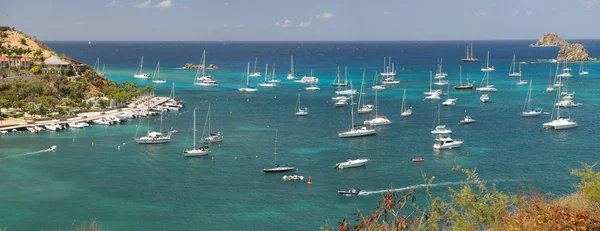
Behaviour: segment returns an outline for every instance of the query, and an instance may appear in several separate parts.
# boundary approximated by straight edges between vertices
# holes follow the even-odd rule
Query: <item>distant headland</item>
[[[574,43],[570,44],[565,40],[559,37],[556,32],[552,32],[542,36],[535,44],[530,44],[530,47],[560,47],[558,54],[556,59],[560,62],[569,62],[590,61],[594,61],[598,59],[594,58],[590,58],[588,53],[584,46],[578,43]]]

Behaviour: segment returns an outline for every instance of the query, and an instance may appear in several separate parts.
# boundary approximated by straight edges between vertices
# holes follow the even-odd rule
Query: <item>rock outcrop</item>
[[[530,44],[530,46],[549,47],[560,47],[570,44],[565,40],[561,38],[560,38],[556,32],[551,32],[551,33],[543,35],[535,44]]]
[[[593,58],[590,58],[588,53],[586,49],[581,44],[577,43],[572,43],[574,44],[569,44],[562,46],[558,53],[557,60],[560,62],[569,62],[588,61],[597,60]]]

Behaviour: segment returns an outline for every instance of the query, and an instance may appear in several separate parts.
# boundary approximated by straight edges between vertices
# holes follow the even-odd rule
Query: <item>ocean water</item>
[[[600,63],[586,63],[591,75],[569,79],[569,89],[576,92],[575,101],[583,103],[579,108],[560,110],[579,123],[579,128],[561,131],[545,130],[541,126],[550,117],[520,118],[528,86],[514,86],[518,78],[508,78],[508,69],[514,53],[519,61],[533,61],[523,66],[524,79],[533,80],[532,104],[550,112],[556,95],[543,92],[547,85],[549,68],[556,66],[546,61],[556,56],[558,48],[528,48],[529,41],[473,41],[478,63],[461,63],[468,41],[446,41],[439,42],[224,42],[47,42],[51,48],[91,65],[99,58],[111,80],[134,81],[146,86],[152,82],[132,79],[143,54],[145,72],[152,73],[157,62],[161,61],[161,76],[169,83],[157,86],[156,94],[167,96],[174,81],[177,97],[185,101],[187,107],[183,111],[164,114],[163,129],[179,129],[169,144],[137,145],[132,139],[138,129],[146,130],[145,121],[133,120],[111,127],[94,125],[86,129],[53,132],[0,135],[0,226],[13,230],[58,229],[96,218],[106,229],[119,230],[316,230],[328,220],[334,224],[358,210],[368,211],[377,204],[382,189],[402,189],[423,184],[422,173],[437,177],[430,191],[443,197],[449,187],[464,180],[464,175],[450,170],[457,165],[477,169],[482,180],[497,183],[502,190],[517,190],[520,184],[531,184],[540,191],[558,194],[573,192],[577,179],[568,172],[582,163],[599,161],[595,151],[599,148],[596,119],[599,112]],[[350,127],[350,108],[333,108],[331,98],[335,89],[331,85],[338,65],[348,67],[349,77],[355,87],[359,88],[363,69],[366,73],[367,101],[373,102],[374,92],[370,89],[375,71],[382,71],[383,58],[389,55],[395,63],[401,83],[379,93],[379,112],[389,118],[394,124],[377,128],[377,136],[341,139],[335,134]],[[482,104],[476,91],[451,91],[452,98],[458,98],[457,106],[441,108],[441,121],[453,130],[453,138],[466,141],[460,149],[433,151],[434,138],[431,133],[440,101],[424,101],[422,92],[429,89],[429,70],[435,71],[437,59],[443,57],[444,69],[453,85],[457,82],[459,66],[478,84],[483,75],[479,70],[485,61],[485,53],[490,50],[491,64],[496,67],[489,80],[500,90],[490,94],[490,103]],[[208,103],[212,108],[212,129],[225,134],[225,141],[211,146],[212,154],[198,158],[183,158],[182,150],[192,145],[191,125],[193,109],[197,108],[198,137],[202,134]],[[279,86],[254,93],[237,92],[249,61],[252,69],[257,56],[259,71],[264,72],[264,64],[275,65],[277,77],[283,81]],[[196,71],[174,69],[188,63],[199,63],[204,48],[207,52],[207,62],[221,67],[210,72],[220,87],[206,88],[191,85]],[[304,85],[285,79],[290,66],[290,55],[294,55],[296,77],[307,75],[311,70],[320,79],[321,92],[304,92]],[[295,166],[298,170],[292,173],[266,174],[261,170],[273,164],[275,128],[278,132],[277,160]],[[365,156],[371,160],[364,168],[334,170],[335,163]],[[403,88],[407,88],[407,104],[413,107],[414,115],[406,118],[399,117]],[[312,177],[314,184],[282,181],[282,175],[295,174]],[[310,114],[305,117],[295,117],[294,112],[298,91]],[[594,58],[600,56],[600,43],[593,40],[580,41]],[[354,187],[371,193],[354,197],[341,197],[335,192]],[[457,125],[466,112],[478,121],[474,125]],[[153,130],[159,129],[159,117],[153,117],[150,122]],[[59,146],[56,152],[35,152],[53,145]],[[413,157],[425,157],[425,163],[411,163]],[[361,123],[368,115],[356,115],[356,123]],[[578,72],[578,64],[571,64],[574,73]],[[252,78],[251,83],[256,85],[261,78]]]

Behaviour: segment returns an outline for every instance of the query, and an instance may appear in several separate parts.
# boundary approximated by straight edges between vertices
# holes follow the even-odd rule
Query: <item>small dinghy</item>
[[[287,181],[298,180],[303,181],[304,177],[303,176],[295,175],[287,175],[282,177],[284,181],[285,180]]]
[[[416,157],[418,158],[413,158],[412,161],[415,162],[424,162],[424,158],[420,157]]]
[[[359,194],[360,190],[357,190],[353,188],[352,189],[345,191],[338,191],[338,195],[339,194],[343,196],[355,196]]]

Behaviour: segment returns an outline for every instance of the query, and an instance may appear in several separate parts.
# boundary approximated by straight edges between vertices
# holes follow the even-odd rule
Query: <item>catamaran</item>
[[[269,168],[264,168],[263,171],[266,172],[281,172],[290,171],[294,170],[294,167],[293,167],[288,164],[278,164],[276,163],[277,149],[277,139],[278,129],[276,129],[276,133],[274,145],[275,146],[274,151],[274,160],[273,167]]]
[[[532,80],[530,80],[529,88],[525,103],[523,107],[522,117],[527,117],[538,116],[542,114],[542,109],[538,108],[532,108],[531,105],[531,98],[532,84]]]
[[[486,66],[483,68],[481,68],[481,71],[486,72],[494,71],[494,69],[495,71],[494,66],[491,66],[490,68],[489,63],[489,52],[490,54],[489,50],[487,53]]]
[[[466,58],[460,59],[464,62],[477,62],[478,60],[477,58],[473,57],[473,46],[474,45],[470,44],[470,49],[469,51],[469,46],[467,46]]]
[[[291,64],[290,73],[288,73],[287,78],[288,80],[292,80],[295,79],[294,69],[293,54],[291,57]]]
[[[366,94],[364,91],[365,72],[363,70],[363,75],[361,83],[361,87],[359,95],[358,109],[358,113],[361,114],[369,113],[373,111],[375,105],[365,104],[365,98]]]
[[[224,140],[224,136],[219,132],[215,133],[217,134],[211,133],[211,121],[210,110],[211,108],[209,104],[205,124],[203,130],[203,142],[208,143],[213,143],[220,142]],[[208,125],[208,132],[209,136],[208,137],[204,137],[207,125]]]
[[[467,82],[464,84],[463,85],[462,78],[462,66],[460,66],[459,69],[460,81],[459,85],[455,86],[454,88],[457,90],[471,90],[473,88],[474,84],[470,81],[469,76],[469,74],[467,74]]]
[[[193,118],[194,118],[193,127],[193,148],[191,149],[187,149],[187,148],[183,151],[183,155],[186,157],[201,156],[206,155],[211,152],[209,146],[205,146],[199,147],[196,144],[196,109],[194,109],[194,113]]]
[[[552,113],[554,113],[554,108],[556,108],[557,114],[557,115],[556,119],[549,122],[543,124],[543,128],[546,129],[553,129],[557,130],[564,129],[573,128],[578,126],[578,124],[569,117],[571,116],[564,117],[560,116],[560,108],[559,106],[555,106],[553,109]],[[556,100],[557,102],[560,97],[560,88],[559,86],[559,90],[557,93]],[[552,119],[553,115],[551,115]]]
[[[367,125],[373,126],[388,125],[392,123],[391,121],[384,116],[378,114],[378,90],[376,90],[375,93],[375,107],[374,105],[375,111],[375,115],[373,119],[373,117],[369,120],[364,121],[364,124]]]
[[[485,71],[487,72],[484,72],[484,77],[481,82],[480,85],[480,87],[476,88],[476,91],[489,92],[494,92],[498,91],[495,87],[494,89],[494,85],[489,85],[489,71]],[[485,79],[485,86],[483,86],[484,82],[484,81]]]
[[[300,99],[300,93],[298,93],[298,97],[296,105],[295,114],[297,116],[304,116],[308,115],[308,111],[306,107],[303,109],[301,108]]]
[[[252,86],[249,85],[249,76],[250,78],[249,69],[249,62],[247,66],[246,79],[246,86],[244,87],[239,87],[238,90],[242,92],[256,92],[259,90],[256,87]]]
[[[206,60],[206,54],[204,49],[201,64],[200,68],[199,67],[194,78],[193,84],[195,85],[202,86],[218,86],[217,81],[213,80],[211,76],[212,75],[207,75],[205,71],[206,69],[206,64],[205,66]],[[201,73],[199,69],[202,69]]]
[[[256,57],[254,66],[254,70],[252,74],[249,75],[249,77],[261,77],[261,73],[257,71],[257,57]]]
[[[438,105],[438,113],[436,117],[438,124],[431,132],[433,134],[448,134],[452,133],[451,129],[447,128],[446,125],[441,125],[441,107],[442,106]]]
[[[348,85],[347,78],[347,67],[345,67],[345,77],[343,81],[342,82],[340,72],[340,68],[338,65],[337,70],[337,74],[335,79],[333,83],[331,84],[334,86],[346,86]]]
[[[588,75],[589,73],[589,72],[584,66],[583,62],[584,61],[580,62],[579,75],[580,76]]]
[[[134,78],[145,79],[150,79],[151,77],[147,74],[149,73],[144,73],[143,70],[143,56],[141,57],[140,68],[140,72],[136,74],[134,74]]]
[[[311,81],[309,86],[305,87],[306,91],[320,91],[320,87],[319,86],[314,84],[314,83],[316,83]]]
[[[521,66],[519,62],[519,68],[517,72],[516,59],[516,55],[513,55],[513,59],[511,65],[509,69],[509,77],[521,77],[522,73],[521,72]]]
[[[401,111],[401,117],[407,117],[412,115],[413,111],[412,112],[412,107],[406,107],[406,88],[404,88],[403,98],[402,102]]]
[[[259,84],[259,86],[264,87],[273,87],[277,86],[276,83],[272,82],[268,77],[269,77],[268,72],[268,64],[266,64],[265,71],[265,73],[264,82]],[[275,67],[273,64],[272,76],[276,75],[275,74]]]
[[[351,101],[351,123],[350,130],[345,132],[342,132],[338,133],[338,137],[343,138],[358,137],[362,136],[375,135],[376,131],[375,130],[370,128],[364,127],[355,128],[354,119],[354,106],[353,97],[350,97]]]
[[[158,61],[155,72],[153,75],[152,80],[152,82],[161,84],[166,83],[166,80],[160,78],[160,61]]]
[[[319,79],[313,76],[312,69],[310,71],[310,76],[305,76],[303,77],[299,80],[294,80],[294,82],[303,83],[318,83]]]

